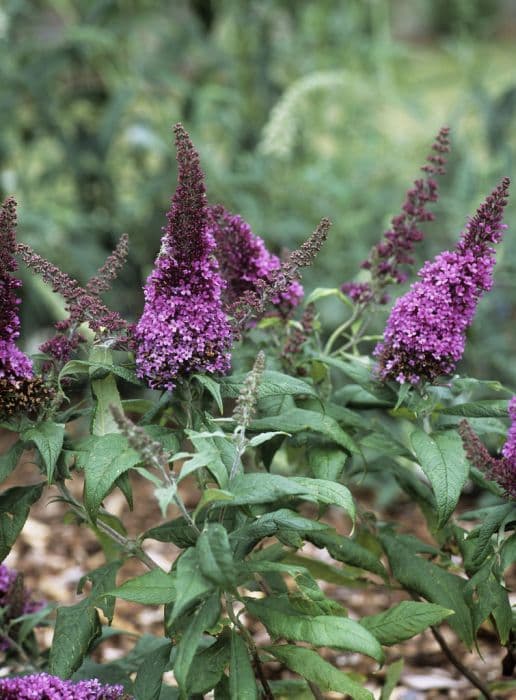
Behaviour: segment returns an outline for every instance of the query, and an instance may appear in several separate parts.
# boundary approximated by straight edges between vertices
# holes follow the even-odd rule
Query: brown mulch
[[[76,590],[79,579],[87,572],[105,563],[103,552],[92,533],[86,528],[71,523],[63,524],[63,517],[67,510],[64,504],[55,500],[58,490],[49,487],[43,497],[32,509],[23,531],[5,563],[24,573],[26,585],[39,597],[61,604],[71,604],[78,601]],[[392,700],[436,700],[440,698],[467,700],[480,697],[479,691],[472,687],[446,659],[431,632],[427,631],[416,638],[387,649],[387,663],[404,658],[404,668],[400,683],[391,696]],[[353,619],[380,612],[408,597],[401,591],[386,591],[379,579],[371,575],[371,583],[366,589],[356,588],[350,589],[321,582],[326,594],[342,603]],[[122,495],[117,491],[105,500],[108,510],[122,518],[131,537],[158,523],[161,517],[149,482],[137,475],[132,477],[136,508],[134,512],[130,512]],[[448,626],[441,628],[445,639],[456,655],[485,682],[504,680],[501,675],[502,654],[498,648],[494,632],[488,624],[481,627],[479,647],[481,654],[467,652]],[[162,608],[138,605],[118,600],[113,626],[127,632],[162,634]],[[324,656],[345,671],[361,674],[369,679],[367,686],[378,698],[386,673],[374,662],[359,654],[325,650]],[[400,522],[407,522],[412,532],[422,539],[428,539],[424,521],[417,508],[409,502],[398,505]],[[103,644],[98,654],[98,661],[108,661],[123,655],[134,643],[134,637],[120,635]],[[167,569],[180,551],[173,545],[146,539],[145,550],[159,564]],[[31,453],[25,453],[17,469],[3,487],[37,482],[40,478],[31,460]],[[118,578],[119,583],[146,571],[142,563],[133,559],[124,564]],[[341,532],[349,531],[349,523],[338,509],[329,509],[326,519]],[[303,553],[327,563],[335,563],[325,551],[306,544]],[[252,621],[248,621],[258,644],[267,643],[269,639],[263,627]],[[51,642],[52,630],[44,627],[39,633],[41,644],[48,646]],[[0,434],[0,455],[13,439],[12,434]],[[270,677],[294,677],[270,664]],[[184,500],[194,503],[198,494],[188,485]],[[364,491],[358,496],[362,505],[373,502],[370,494]],[[81,491],[80,481],[76,477],[72,489],[78,495]],[[344,698],[340,693],[326,693],[326,698]],[[499,692],[498,697],[509,698],[510,692]]]

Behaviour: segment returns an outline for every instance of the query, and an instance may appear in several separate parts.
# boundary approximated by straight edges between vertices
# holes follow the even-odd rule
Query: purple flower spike
[[[220,205],[209,207],[208,214],[212,232],[217,246],[216,253],[220,266],[221,273],[227,284],[223,294],[224,303],[229,307],[240,299],[244,293],[250,291],[257,292],[260,283],[270,281],[272,273],[280,269],[281,263],[279,258],[268,251],[263,240],[253,233],[249,225],[241,216],[232,214]],[[303,295],[303,288],[297,280],[293,280],[284,291],[271,298],[271,302],[284,315],[288,315],[299,303]]]
[[[431,262],[426,262],[418,274],[421,279],[412,286],[408,293],[398,299],[391,312],[384,335],[384,341],[377,346],[375,353],[379,363],[379,374],[382,379],[416,384],[422,381],[431,381],[439,376],[451,373],[464,352],[465,333],[473,318],[477,304],[483,292],[492,287],[492,273],[495,261],[492,244],[500,241],[505,228],[502,219],[510,182],[506,177],[500,184],[478,209],[474,217],[469,221],[455,250],[442,252]]]
[[[16,201],[12,198],[7,198],[0,210],[0,378],[16,387],[21,380],[30,379],[33,375],[32,364],[28,357],[18,349],[15,343],[20,334],[20,322],[17,308],[21,300],[17,297],[17,291],[21,286],[21,281],[10,274],[18,268],[14,255],[16,248],[15,230],[16,226]]]
[[[516,483],[516,396],[514,396],[509,403],[508,409],[511,422],[511,426],[508,433],[506,442],[502,451],[503,456],[512,463],[514,480]],[[516,491],[516,484],[515,482],[514,490]]]
[[[146,380],[151,388],[173,390],[178,376],[185,376],[193,372],[207,372],[224,373],[229,371],[232,334],[222,307],[222,295],[225,285],[214,256],[215,242],[209,226],[203,173],[200,166],[199,157],[182,125],[175,126],[178,167],[178,185],[174,195],[158,258],[144,288],[145,302],[143,313],[134,331],[137,375]]]
[[[126,695],[121,685],[103,685],[96,679],[75,682],[68,680],[63,680],[58,677],[43,673],[13,678],[0,679],[0,698],[6,700],[130,700],[130,696]]]
[[[498,458],[492,457],[466,420],[460,423],[459,432],[462,438],[466,455],[473,466],[485,472],[488,478],[498,483],[503,489],[507,498],[516,499],[516,396],[514,396],[509,403],[508,409],[511,422],[506,441],[502,451],[502,456]]]
[[[425,176],[415,180],[412,187],[407,191],[401,213],[391,219],[391,228],[385,232],[382,240],[372,248],[367,259],[361,263],[361,267],[370,271],[370,281],[344,283],[340,289],[356,303],[366,305],[372,302],[379,304],[386,304],[390,296],[383,291],[390,284],[400,284],[406,281],[407,275],[401,266],[411,265],[414,261],[412,254],[415,244],[423,239],[424,235],[420,227],[421,223],[434,220],[434,214],[427,209],[427,204],[436,202],[438,198],[438,186],[434,176],[445,174],[446,156],[450,149],[449,128],[442,126],[432,146],[432,152],[427,158],[427,164],[421,168]]]

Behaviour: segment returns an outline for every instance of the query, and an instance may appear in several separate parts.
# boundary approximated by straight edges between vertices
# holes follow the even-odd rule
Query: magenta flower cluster
[[[492,273],[495,261],[492,244],[499,242],[506,227],[502,222],[503,211],[507,201],[509,181],[506,177],[478,209],[475,215],[469,222],[455,250],[442,252],[431,262],[426,262],[419,273],[420,281],[413,284],[409,292],[398,299],[391,312],[384,335],[384,341],[378,345],[375,351],[379,366],[379,374],[382,379],[414,384],[424,381],[431,381],[442,375],[451,373],[464,351],[465,333],[473,318],[477,304],[483,292],[492,287]]]
[[[122,685],[103,685],[96,679],[75,682],[68,680],[64,680],[46,673],[40,673],[13,678],[0,679],[0,699],[5,700],[121,700],[125,699],[129,700],[129,696],[125,694]]]
[[[253,233],[250,226],[241,216],[230,213],[221,205],[209,206],[208,215],[212,234],[216,243],[216,254],[220,267],[220,272],[226,283],[223,295],[224,304],[229,307],[236,302],[248,291],[257,291],[261,283],[271,283],[273,273],[281,268],[281,259],[268,251],[262,238]],[[303,288],[297,280],[292,280],[286,289],[271,298],[271,303],[284,315],[288,315],[299,303],[303,295]]]
[[[361,263],[361,267],[370,271],[371,281],[344,283],[340,289],[357,303],[366,304],[372,301],[381,304],[387,303],[390,297],[382,291],[390,284],[400,284],[406,281],[408,275],[400,266],[414,264],[412,253],[415,244],[423,239],[424,235],[420,227],[421,223],[434,220],[434,214],[427,209],[427,204],[438,200],[438,184],[433,176],[444,174],[446,161],[445,154],[449,152],[449,127],[442,127],[432,146],[432,152],[427,158],[427,164],[421,168],[426,176],[415,180],[413,187],[407,191],[402,207],[402,212],[391,220],[391,227],[385,232],[382,240],[372,248],[367,259]]]
[[[17,294],[22,282],[11,274],[18,268],[14,255],[16,248],[15,230],[16,226],[16,201],[12,198],[8,198],[0,209],[0,379],[4,379],[10,384],[16,387],[21,380],[32,378],[33,374],[31,360],[15,345],[20,333],[20,322],[18,312],[19,299]]]
[[[216,245],[209,224],[203,174],[199,162],[199,157],[183,127],[177,124],[175,128],[178,163],[178,186],[174,195],[158,258],[145,286],[145,304],[143,313],[134,331],[137,376],[146,380],[151,388],[172,390],[178,378],[194,372],[215,372],[224,373],[229,370],[230,362],[231,330],[222,306],[222,294],[225,286],[214,254]]]

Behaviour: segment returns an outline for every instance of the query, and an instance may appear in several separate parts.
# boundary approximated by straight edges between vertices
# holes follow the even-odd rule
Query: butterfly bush
[[[256,291],[260,283],[270,281],[274,272],[280,270],[281,262],[278,257],[268,251],[263,240],[252,232],[251,227],[240,215],[232,214],[220,205],[209,207],[208,214],[216,244],[216,251],[221,273],[227,284],[223,293],[224,302],[230,306],[239,300],[246,291]],[[272,296],[270,302],[287,316],[299,303],[303,295],[303,288],[298,280],[292,280],[286,289]]]
[[[477,304],[483,292],[492,287],[492,273],[495,261],[493,244],[499,242],[506,227],[502,222],[503,212],[507,199],[509,179],[505,178],[479,208],[474,216],[468,223],[459,243],[454,250],[442,252],[431,262],[426,262],[418,274],[420,278],[405,295],[398,299],[391,312],[384,334],[384,341],[376,347],[375,354],[378,359],[380,377],[384,380],[394,380],[400,383],[416,384],[422,381],[432,381],[438,377],[452,372],[464,351],[465,333],[473,318]]]
[[[68,680],[63,680],[55,676],[43,673],[13,678],[0,679],[0,699],[5,700],[129,700],[129,696],[125,694],[122,685],[103,685],[96,679],[75,682]]]
[[[200,167],[199,157],[183,127],[177,124],[175,129],[178,165],[178,186],[174,195],[158,258],[144,288],[145,302],[143,313],[134,330],[137,375],[148,382],[151,388],[173,390],[179,375],[184,376],[194,372],[226,373],[230,366],[231,330],[222,306],[222,293],[226,285],[219,272],[219,267],[214,255],[216,245],[209,223],[203,172]]]

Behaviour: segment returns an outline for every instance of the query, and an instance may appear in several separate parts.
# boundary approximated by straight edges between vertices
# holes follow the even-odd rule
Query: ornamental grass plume
[[[187,133],[181,124],[174,126],[178,165],[178,185],[172,200],[172,205],[167,215],[168,223],[164,230],[160,252],[144,288],[145,302],[143,313],[134,330],[137,375],[148,383],[151,388],[173,390],[178,377],[195,372],[226,373],[230,366],[231,330],[222,306],[222,295],[225,284],[219,273],[219,267],[214,255],[216,245],[209,224],[203,173],[200,166],[199,157]]]
[[[495,262],[493,243],[499,242],[506,227],[502,222],[503,213],[507,200],[510,178],[505,178],[478,208],[474,216],[468,223],[455,250],[440,253],[432,262],[426,262],[418,274],[421,279],[412,285],[408,293],[398,299],[391,312],[384,335],[384,341],[378,344],[374,353],[378,360],[378,372],[381,379],[414,384],[424,381],[432,381],[442,375],[451,374],[464,351],[466,331],[474,316],[477,304],[483,292],[492,287],[492,273]]]
[[[416,242],[421,241],[425,235],[418,225],[424,222],[433,221],[436,216],[425,207],[429,203],[437,202],[438,196],[438,186],[434,176],[444,174],[446,161],[445,154],[449,152],[449,127],[442,127],[433,143],[431,152],[427,159],[427,164],[420,168],[426,176],[415,180],[412,188],[407,191],[402,207],[402,212],[391,219],[391,227],[385,232],[382,240],[372,248],[367,259],[361,263],[361,267],[370,271],[371,280],[367,282],[352,282],[343,284],[340,289],[357,303],[366,304],[373,302],[384,305],[390,298],[383,290],[390,284],[400,284],[406,281],[408,275],[399,266],[413,264],[414,260],[411,254]]]
[[[268,251],[263,240],[252,232],[251,227],[241,216],[232,214],[221,205],[209,206],[208,214],[217,248],[216,253],[222,276],[227,283],[223,293],[223,302],[229,307],[240,299],[245,292],[251,291],[256,292],[262,282],[269,283],[273,274],[281,268],[281,259]],[[288,316],[299,303],[303,295],[303,289],[298,280],[292,280],[286,289],[277,293],[270,301],[282,315]]]
[[[459,432],[462,438],[466,454],[471,464],[485,473],[489,479],[498,483],[503,489],[507,498],[516,499],[516,396],[513,396],[508,406],[509,416],[511,423],[501,457],[497,458],[490,455],[488,451],[467,421],[462,420],[459,426]]]
[[[121,685],[103,685],[96,679],[79,681],[63,680],[55,676],[45,673],[39,673],[20,677],[0,679],[0,700],[131,700],[131,696],[127,695]]]

